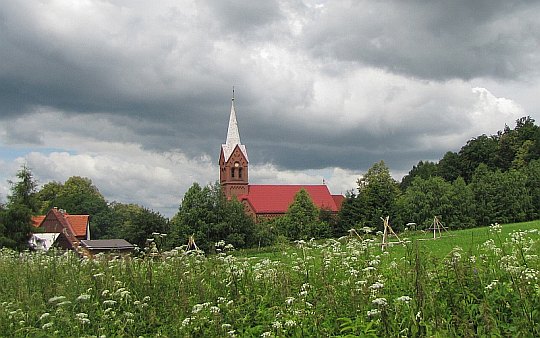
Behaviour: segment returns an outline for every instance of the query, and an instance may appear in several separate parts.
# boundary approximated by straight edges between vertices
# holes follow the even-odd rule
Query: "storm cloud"
[[[318,183],[323,177],[336,194],[355,187],[355,178],[381,159],[386,161],[397,179],[420,160],[438,160],[447,150],[456,150],[473,136],[493,133],[526,114],[538,119],[539,105],[534,98],[540,88],[539,73],[540,49],[540,3],[519,1],[454,1],[450,2],[402,1],[161,1],[155,4],[144,1],[51,1],[25,2],[6,0],[0,6],[0,179],[5,183],[23,162],[29,165],[41,183],[77,175],[90,177],[109,200],[139,203],[171,215],[191,182],[209,183],[217,180],[217,156],[226,135],[232,85],[236,87],[236,109],[243,143],[247,145],[251,162],[250,179],[256,183]],[[8,193],[8,184],[0,182],[0,199]]]

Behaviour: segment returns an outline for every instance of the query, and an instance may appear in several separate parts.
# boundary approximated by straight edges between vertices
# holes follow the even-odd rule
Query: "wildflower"
[[[369,287],[369,288],[373,290],[377,290],[383,288],[384,286],[384,284],[377,281],[378,282],[376,282]]]
[[[114,300],[105,300],[104,302],[103,300],[103,305],[111,306],[116,304],[117,302]]]
[[[275,321],[272,323],[272,327],[275,329],[281,329],[282,327],[282,325],[280,321]]]
[[[53,322],[50,322],[43,324],[42,327],[43,330],[46,330],[53,326],[54,323]]]
[[[57,303],[56,306],[60,307],[66,305],[68,305],[72,303],[71,301],[62,301],[64,302]]]
[[[291,305],[294,301],[294,297],[287,297],[285,301],[285,302],[287,305]]]
[[[233,325],[226,323],[225,323],[221,325],[222,329],[227,330],[233,327],[231,326]]]
[[[110,292],[108,289],[104,289],[106,290],[103,290],[101,294],[103,297],[107,296]]]
[[[272,336],[272,332],[266,331],[267,332],[263,332],[261,335],[262,338],[272,337],[270,336]]]
[[[45,313],[44,313],[40,316],[39,320],[41,321],[49,317],[50,315],[51,314],[47,312]]]
[[[387,301],[386,298],[377,298],[373,300],[372,303],[373,304],[378,306],[382,306],[383,307],[387,305]]]
[[[380,310],[378,309],[373,309],[368,311],[367,310],[367,315],[368,317],[372,317],[377,315],[380,314]]]
[[[497,285],[498,281],[499,280],[494,279],[496,280],[494,280],[484,288],[487,290],[491,290]]]
[[[64,296],[56,296],[51,298],[47,301],[50,303],[54,303],[58,301],[62,301],[66,299],[66,297]]]
[[[214,314],[218,314],[220,311],[219,307],[215,306],[211,306],[213,307],[210,307],[210,312]]]
[[[199,312],[204,308],[204,304],[195,304],[192,309],[192,313],[195,314]]]
[[[88,300],[92,297],[88,294],[81,294],[81,295],[77,297],[78,302],[79,301]]]
[[[502,226],[500,224],[496,223],[492,224],[491,225],[489,228],[490,233],[494,234],[503,232],[502,231]]]
[[[397,302],[402,302],[406,304],[410,304],[409,303],[411,300],[412,299],[408,296],[401,296],[396,299]]]
[[[191,321],[191,317],[189,317],[185,318],[182,322],[182,327],[185,327],[189,325]]]
[[[292,327],[296,326],[296,322],[293,320],[287,320],[284,325],[286,326],[284,327]]]

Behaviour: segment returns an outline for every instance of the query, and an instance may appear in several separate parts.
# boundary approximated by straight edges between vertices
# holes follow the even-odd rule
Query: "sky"
[[[323,178],[334,195],[356,188],[356,180],[376,162],[384,160],[397,181],[421,160],[437,161],[448,151],[458,151],[471,137],[494,134],[524,115],[540,121],[540,2],[503,0],[407,1],[342,1],[162,0],[158,1],[4,0],[0,3],[0,201],[5,201],[14,176],[23,164],[29,166],[40,185],[77,176],[89,177],[108,201],[140,204],[170,217],[176,212],[185,192],[195,182],[204,185],[217,181],[219,149],[226,137],[233,85],[235,89],[235,105],[242,143],[248,148],[251,184],[322,184]]]

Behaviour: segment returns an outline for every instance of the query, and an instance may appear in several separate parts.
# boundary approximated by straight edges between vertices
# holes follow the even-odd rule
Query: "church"
[[[239,130],[236,115],[233,95],[226,141],[222,146],[219,159],[220,182],[227,199],[235,198],[245,205],[246,212],[257,220],[277,217],[285,214],[292,203],[297,192],[303,189],[308,193],[315,206],[320,209],[325,209],[333,213],[338,212],[345,197],[341,195],[332,195],[325,184],[319,185],[259,185],[249,184],[249,160],[246,146],[241,143]]]

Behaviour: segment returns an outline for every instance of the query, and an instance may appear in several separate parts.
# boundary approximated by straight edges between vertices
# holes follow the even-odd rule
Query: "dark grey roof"
[[[135,246],[123,239],[108,239],[106,240],[80,240],[81,244],[88,249],[97,250],[119,250],[134,249]]]

